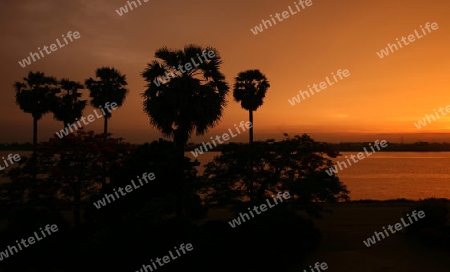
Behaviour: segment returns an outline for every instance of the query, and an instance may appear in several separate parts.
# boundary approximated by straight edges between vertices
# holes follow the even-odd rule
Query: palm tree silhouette
[[[185,178],[184,173],[184,148],[195,130],[197,135],[204,135],[208,130],[216,125],[222,116],[226,102],[226,98],[229,88],[224,76],[219,70],[222,61],[216,50],[211,47],[203,48],[196,45],[186,45],[183,50],[171,50],[165,47],[155,51],[155,58],[159,59],[149,63],[147,68],[141,74],[148,83],[147,89],[142,95],[144,99],[143,106],[146,113],[150,118],[150,124],[159,130],[164,136],[173,138],[177,154],[179,169],[179,179],[177,191],[177,216],[183,216]],[[176,76],[165,84],[155,84],[156,79],[172,73]],[[210,51],[214,52],[214,57],[210,57],[206,60],[200,59],[200,55]],[[186,67],[185,73],[179,67]],[[174,70],[179,68],[181,72]]]
[[[255,111],[263,104],[263,100],[267,91],[270,86],[265,75],[258,70],[247,70],[239,73],[235,80],[233,95],[236,102],[241,102],[241,107],[244,109],[249,111],[249,120],[252,124],[249,131],[250,136],[250,143],[254,142],[253,141],[253,111]]]
[[[82,116],[82,112],[86,106],[88,100],[78,100],[83,95],[77,91],[84,88],[84,86],[78,82],[67,79],[62,79],[59,83],[59,87],[56,92],[57,94],[54,98],[51,109],[54,115],[54,119],[63,122],[63,126],[68,126],[73,123]],[[73,187],[77,189],[74,194],[74,208],[73,212],[76,226],[79,226],[81,214],[80,208],[81,198],[81,181],[73,184]],[[66,153],[60,153],[60,161],[64,164],[71,162],[66,162]],[[68,177],[64,174],[60,177],[64,180]]]
[[[111,67],[103,67],[96,70],[96,74],[97,80],[90,78],[85,81],[85,85],[90,91],[91,105],[100,110],[107,102],[111,103],[115,102],[118,106],[118,107],[122,106],[128,91],[125,87],[128,83],[126,81],[126,76],[121,74],[119,71]],[[108,119],[111,118],[111,113],[105,109],[104,122],[104,133],[106,138],[108,127]]]
[[[52,107],[52,111],[56,120],[63,122],[64,126],[74,123],[78,119],[82,116],[82,112],[86,106],[88,100],[78,100],[83,95],[77,91],[82,88],[83,90],[84,86],[77,82],[66,79],[62,79],[59,84],[59,88],[58,92],[59,96],[56,96]]]
[[[241,107],[244,109],[249,111],[249,120],[252,125],[249,130],[250,154],[250,184],[249,188],[250,192],[250,199],[253,194],[253,160],[252,156],[253,138],[253,111],[255,111],[263,104],[263,100],[270,85],[267,80],[266,76],[256,69],[257,70],[247,70],[239,73],[235,79],[235,83],[233,87],[233,96],[236,102],[241,102]]]
[[[118,107],[122,106],[128,91],[125,87],[128,83],[126,81],[126,76],[121,74],[119,71],[111,67],[101,67],[96,70],[96,76],[97,80],[90,78],[85,81],[85,85],[90,91],[91,105],[98,109],[100,109],[107,103],[116,103]],[[106,110],[104,116],[104,141],[107,142],[108,132],[108,119],[112,117],[110,111]],[[107,191],[106,184],[107,184],[106,177],[106,162],[102,162],[102,181],[101,194]]]
[[[16,103],[20,108],[23,111],[32,115],[33,119],[33,145],[36,146],[37,142],[37,136],[38,130],[37,123],[42,117],[42,116],[51,111],[51,104],[57,90],[56,86],[57,82],[56,78],[45,76],[44,73],[38,72],[35,73],[30,71],[27,78],[23,78],[23,82],[15,82],[14,84]]]

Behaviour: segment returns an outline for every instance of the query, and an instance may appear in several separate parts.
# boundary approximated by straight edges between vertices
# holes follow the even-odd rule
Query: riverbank
[[[415,205],[417,201],[402,199],[394,199],[385,201],[371,200],[366,200],[338,203],[327,203],[321,204],[324,208],[331,209],[333,213],[324,213],[322,219],[313,219],[314,223],[322,233],[323,239],[316,250],[311,252],[303,261],[299,259],[298,263],[291,268],[288,272],[302,271],[317,262],[326,262],[330,270],[339,272],[366,271],[370,272],[401,271],[415,272],[430,271],[447,271],[450,266],[450,259],[448,259],[448,252],[423,246],[412,237],[401,234],[391,235],[368,248],[364,245],[363,241],[373,235],[374,231],[379,231],[381,227],[398,222],[405,212]],[[217,220],[226,222],[234,217],[233,213],[226,209],[211,209],[208,214],[207,218],[196,222],[200,226],[206,221]],[[73,224],[73,214],[69,211],[63,211],[63,217]],[[283,238],[283,233],[274,233],[274,237]],[[6,223],[6,219],[1,221],[2,225]],[[450,200],[446,199],[447,204],[450,205]]]
[[[341,203],[331,203],[323,204],[324,208],[332,209],[332,213],[325,213],[322,219],[312,220],[322,233],[323,239],[317,250],[313,251],[308,257],[291,268],[289,272],[302,271],[317,262],[326,262],[330,270],[338,272],[358,272],[362,271],[369,272],[405,271],[410,272],[437,271],[442,272],[447,271],[450,266],[450,260],[446,251],[424,246],[412,237],[401,233],[392,235],[368,248],[362,242],[384,226],[398,222],[403,217],[403,213],[409,210],[417,201],[401,199],[395,199],[386,201],[364,200]],[[218,220],[228,221],[233,215],[230,211],[223,209],[210,211],[207,220],[201,221]],[[450,205],[448,198],[446,202]]]
[[[404,212],[408,210],[414,202],[390,201],[375,202],[361,202],[330,204],[326,205],[333,210],[333,214],[325,214],[323,219],[313,220],[322,233],[323,239],[317,250],[313,252],[302,262],[293,267],[290,271],[301,271],[317,261],[324,261],[332,271],[341,272],[363,271],[367,272],[406,271],[410,272],[435,271],[447,271],[450,266],[449,252],[424,246],[412,238],[403,234],[394,234],[368,248],[362,242],[384,226],[398,222]]]

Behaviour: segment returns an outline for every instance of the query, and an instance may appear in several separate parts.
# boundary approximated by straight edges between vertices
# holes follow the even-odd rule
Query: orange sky
[[[81,82],[94,75],[95,70],[102,66],[112,66],[126,74],[130,92],[123,106],[114,113],[109,125],[110,132],[132,142],[152,141],[161,135],[149,125],[149,118],[143,112],[141,94],[146,83],[140,75],[158,48],[165,46],[177,49],[191,43],[215,47],[223,59],[222,71],[230,85],[229,101],[220,124],[203,137],[194,137],[190,141],[198,142],[226,131],[236,123],[248,119],[248,115],[232,97],[232,84],[237,73],[249,69],[260,69],[268,78],[271,85],[262,107],[254,113],[254,125],[255,139],[282,136],[282,132],[315,134],[318,140],[328,140],[323,134],[412,133],[448,132],[450,128],[450,114],[418,130],[413,124],[436,109],[450,105],[450,19],[448,15],[450,4],[446,1],[391,0],[371,1],[350,0],[338,1],[312,1],[312,5],[256,35],[249,30],[274,15],[294,6],[294,1],[271,1],[241,0],[221,1],[191,0],[150,1],[120,17],[115,10],[127,3],[123,0],[65,1],[20,0],[0,2],[2,69],[0,84],[2,95],[0,102],[0,141],[32,141],[32,115],[23,113],[15,103],[12,83],[25,77],[29,70],[42,72],[60,79],[64,77]],[[68,31],[79,31],[80,38],[24,68],[17,63],[43,45],[49,45]],[[309,85],[323,81],[339,69],[348,69],[351,75],[292,107],[287,101]],[[375,54],[397,39],[412,34],[427,22],[438,24],[438,29],[381,59]],[[54,120],[51,113],[39,121],[39,140],[46,140],[63,127],[62,123]],[[103,122],[97,121],[85,127],[101,133]],[[336,136],[333,140],[353,140],[351,137]],[[84,112],[85,117],[93,111],[89,106]]]

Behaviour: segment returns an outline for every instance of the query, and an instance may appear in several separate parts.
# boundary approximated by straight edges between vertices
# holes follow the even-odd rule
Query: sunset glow
[[[296,5],[290,1],[273,2],[265,1],[231,1],[214,3],[202,0],[193,5],[182,1],[173,6],[157,2],[147,3],[120,17],[115,11],[127,2],[118,1],[80,1],[70,4],[49,1],[10,3],[2,3],[2,17],[9,23],[2,25],[4,36],[1,46],[3,54],[1,82],[4,97],[0,102],[1,110],[0,121],[3,131],[0,142],[31,141],[31,117],[20,110],[14,102],[14,91],[10,84],[25,77],[29,71],[42,71],[57,78],[65,77],[82,82],[93,75],[97,67],[112,65],[126,75],[130,91],[123,106],[115,111],[110,121],[110,132],[133,142],[153,141],[162,135],[149,125],[149,118],[143,113],[141,93],[145,90],[145,83],[140,74],[149,62],[154,60],[154,52],[160,47],[179,48],[189,43],[215,47],[223,60],[222,71],[231,87],[238,72],[248,69],[259,69],[267,76],[271,86],[262,106],[254,113],[254,132],[258,138],[281,137],[283,132],[294,134],[303,133],[315,135],[318,140],[326,139],[325,134],[348,134],[357,135],[387,133],[396,135],[393,139],[399,139],[401,134],[416,133],[448,133],[450,117],[446,115],[418,130],[413,124],[443,106],[450,105],[450,84],[447,79],[449,73],[450,19],[447,14],[448,4],[444,1],[433,1],[426,4],[422,1],[379,1],[363,2],[354,0],[339,2],[314,0],[310,6],[255,35],[250,30],[263,21]],[[193,137],[190,141],[201,142],[213,135],[225,132],[236,123],[248,119],[248,113],[235,102],[230,91],[222,121],[204,137]],[[38,48],[49,45],[69,30],[78,31],[81,38],[66,47],[22,68],[17,62]],[[318,84],[339,69],[347,69],[352,75],[292,106],[287,101],[314,83]],[[390,43],[414,33],[414,29],[424,36],[381,59],[377,54]],[[39,123],[39,140],[46,140],[62,127],[47,113]],[[421,29],[427,23],[437,22],[438,28],[425,36]],[[88,128],[101,132],[102,122],[93,122]],[[334,140],[353,140],[349,135]],[[161,23],[161,14],[171,24]],[[88,99],[88,91],[84,90],[84,99]],[[89,105],[84,112],[93,111]],[[56,18],[47,14],[59,14]]]

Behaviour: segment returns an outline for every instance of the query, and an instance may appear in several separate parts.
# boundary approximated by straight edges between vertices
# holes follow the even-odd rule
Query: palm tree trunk
[[[249,120],[252,125],[250,128],[249,133],[250,140],[250,144],[254,143],[253,142],[253,111],[251,110],[249,110]]]
[[[34,166],[36,166],[37,150],[36,151],[37,144],[37,140],[38,126],[37,128],[38,122],[38,118],[33,116],[33,152],[32,159],[33,169],[34,169],[32,174],[33,176],[33,181],[36,182],[37,180],[37,168]]]
[[[105,193],[106,191],[106,163],[104,160],[102,163],[102,184],[101,193]],[[106,144],[107,137],[108,119],[105,115],[104,117],[104,143]]]
[[[37,144],[37,130],[38,132],[37,123],[38,121],[36,117],[33,117],[33,146],[35,147]]]
[[[178,174],[179,182],[177,192],[177,216],[181,218],[185,217],[184,216],[184,200],[185,182],[186,182],[184,174],[184,146],[180,143],[176,146],[178,156],[179,164]]]
[[[250,195],[249,193],[250,202],[253,198],[253,111],[251,110],[249,110],[249,121],[251,122],[252,126],[251,126],[249,131],[250,149],[250,179],[249,187]]]
[[[74,223],[75,227],[79,227],[81,223],[81,207],[80,209],[81,203],[81,187],[79,183],[82,181],[78,178],[77,182],[79,182],[74,186],[76,187],[74,201],[74,207],[73,211],[74,219]]]
[[[185,202],[184,200],[185,196],[186,181],[184,173],[184,148],[188,140],[187,133],[184,133],[185,130],[178,128],[175,132],[174,138],[176,157],[178,161],[178,182],[176,190],[177,201],[176,210],[177,216],[180,218],[184,218],[185,216],[184,206]]]
[[[104,129],[105,139],[106,137],[108,126],[108,122],[107,124],[108,119],[105,115],[104,118]]]

